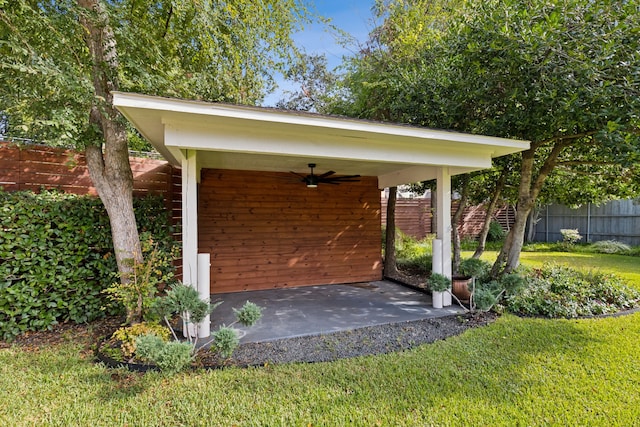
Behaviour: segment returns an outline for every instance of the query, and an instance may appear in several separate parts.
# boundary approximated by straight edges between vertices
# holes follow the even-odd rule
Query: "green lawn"
[[[165,377],[156,373],[144,375],[109,370],[93,363],[79,345],[71,342],[57,347],[30,352],[15,348],[0,350],[0,425],[90,425],[94,426],[213,425],[316,426],[371,425],[497,425],[626,426],[637,425],[640,415],[640,313],[622,317],[582,320],[521,319],[507,314],[490,326],[468,331],[460,336],[402,353],[314,364],[293,364],[251,369],[234,369],[180,374],[174,377]],[[584,261],[588,266],[609,265],[638,283],[639,267],[617,257],[594,255],[594,259]],[[540,253],[524,255],[525,262],[542,262]]]
[[[553,262],[565,264],[575,268],[584,269],[597,269],[606,272],[615,273],[627,280],[630,286],[640,290],[640,258],[633,256],[587,253],[559,252],[522,252],[521,257],[521,262],[525,265],[533,267],[539,267],[548,262]],[[493,262],[497,256],[497,252],[488,251],[484,253],[482,258],[488,261]],[[463,252],[463,258],[470,257],[473,252]]]

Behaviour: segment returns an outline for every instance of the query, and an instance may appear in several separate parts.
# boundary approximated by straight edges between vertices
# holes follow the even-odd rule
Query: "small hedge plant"
[[[233,324],[239,323],[245,326],[252,326],[262,317],[262,309],[255,304],[248,301],[239,309],[233,309],[237,320],[228,326],[222,326],[214,332],[209,340],[199,347],[198,340],[197,325],[203,321],[220,303],[212,303],[207,299],[201,299],[197,291],[193,287],[179,283],[174,283],[165,295],[156,297],[153,308],[164,321],[174,340],[168,341],[154,331],[142,335],[138,335],[135,339],[135,357],[155,365],[162,371],[168,373],[175,373],[187,368],[196,357],[200,349],[209,346],[224,358],[229,358],[239,344],[239,338],[238,331],[232,328]],[[187,333],[186,341],[181,341],[171,321],[177,314],[182,320],[181,324],[189,331],[195,331],[195,335]]]
[[[422,240],[418,240],[398,230],[396,244],[396,261],[399,268],[415,270],[425,272],[431,271],[432,265],[432,245],[433,235],[429,235]]]
[[[100,200],[95,197],[68,194],[57,191],[27,192],[5,192],[0,189],[0,339],[10,339],[23,332],[48,329],[57,322],[70,322],[83,323],[108,315],[121,312],[121,307],[108,299],[102,290],[117,279],[117,268],[114,256],[108,217]],[[171,247],[173,241],[167,214],[161,196],[134,200],[136,215],[141,233],[151,234],[162,249]]]
[[[522,292],[507,297],[506,308],[510,311],[521,315],[571,318],[617,312],[623,310],[640,306],[640,293],[626,286],[623,280],[617,276],[596,271],[584,271],[576,270],[566,266],[547,264],[543,268],[534,270],[527,277],[528,285]]]
[[[124,360],[132,358],[136,352],[137,348],[136,342],[138,337],[145,335],[154,335],[166,343],[171,337],[171,332],[168,328],[157,323],[149,322],[142,322],[130,326],[122,327],[115,331],[110,339],[119,344],[121,354],[118,357]]]

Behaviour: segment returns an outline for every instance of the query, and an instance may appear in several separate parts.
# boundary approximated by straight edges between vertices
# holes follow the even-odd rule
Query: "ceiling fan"
[[[308,188],[316,188],[319,183],[325,183],[329,184],[338,185],[342,182],[359,182],[360,180],[354,178],[359,178],[361,175],[333,176],[337,172],[329,171],[319,175],[314,174],[313,168],[317,167],[315,163],[309,163],[308,165],[311,171],[309,175],[303,175],[292,171],[290,172],[300,178],[300,181],[305,183]]]

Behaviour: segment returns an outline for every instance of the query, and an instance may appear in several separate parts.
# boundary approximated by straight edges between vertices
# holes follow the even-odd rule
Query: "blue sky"
[[[373,27],[373,16],[371,10],[374,0],[309,0],[309,4],[314,6],[318,14],[331,19],[331,24],[347,32],[358,42],[362,43],[366,41],[368,34]],[[342,63],[342,57],[349,54],[357,48],[357,44],[348,48],[343,47],[338,44],[336,35],[329,30],[324,24],[307,25],[304,31],[295,36],[297,45],[304,48],[308,54],[326,54],[330,70]],[[278,82],[280,88],[274,93],[265,98],[264,105],[271,106],[283,97],[282,91],[292,87],[280,78]]]

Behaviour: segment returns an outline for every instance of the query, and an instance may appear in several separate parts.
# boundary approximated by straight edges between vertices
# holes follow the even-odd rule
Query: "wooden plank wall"
[[[12,143],[0,142],[0,186],[5,191],[18,191],[25,190],[38,191],[43,188],[50,189],[58,189],[68,193],[98,195],[90,178],[84,154],[68,149],[55,148],[39,145],[29,145],[20,147]],[[147,158],[130,157],[130,161],[134,177],[134,196],[143,196],[150,193],[168,195],[168,200],[174,197],[169,195],[173,189],[173,169],[166,161]]]
[[[340,185],[321,184],[315,189],[310,189],[289,173],[270,173],[247,171],[203,170],[199,194],[199,252],[211,252],[211,292],[216,293],[324,284],[359,282],[381,279],[380,197],[376,178],[364,177],[357,183],[344,183]]]

